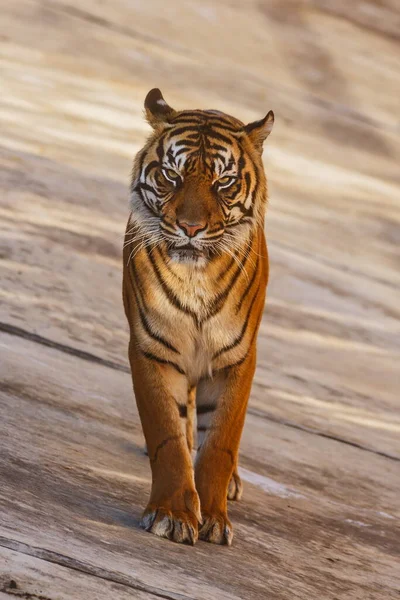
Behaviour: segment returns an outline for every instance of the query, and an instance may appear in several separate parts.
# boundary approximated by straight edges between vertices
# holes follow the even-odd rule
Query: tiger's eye
[[[175,171],[171,169],[164,169],[162,170],[165,177],[170,181],[174,183],[178,182],[181,179],[179,174]]]
[[[231,185],[232,185],[236,178],[232,176],[224,176],[217,181],[218,186],[221,188],[225,188],[230,186]]]

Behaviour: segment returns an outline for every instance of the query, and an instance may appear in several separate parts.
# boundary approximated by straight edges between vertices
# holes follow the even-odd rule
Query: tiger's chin
[[[179,247],[171,248],[168,253],[172,262],[185,265],[198,267],[199,268],[204,267],[207,265],[209,258],[209,253],[205,250],[201,250],[192,246],[186,246],[184,247]]]

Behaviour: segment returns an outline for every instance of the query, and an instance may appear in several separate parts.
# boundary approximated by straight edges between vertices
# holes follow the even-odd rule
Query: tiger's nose
[[[205,229],[207,225],[203,223],[189,223],[185,222],[177,221],[178,226],[185,232],[188,237],[193,237],[199,232]]]

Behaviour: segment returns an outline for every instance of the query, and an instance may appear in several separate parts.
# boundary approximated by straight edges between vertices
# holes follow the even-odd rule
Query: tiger
[[[217,110],[175,110],[168,105],[159,89],[152,89],[145,98],[145,116],[152,129],[151,135],[134,159],[130,192],[130,211],[125,234],[123,254],[123,300],[130,331],[129,357],[134,393],[143,430],[152,474],[150,497],[140,523],[145,530],[175,542],[192,545],[199,539],[217,544],[232,545],[233,529],[227,513],[228,499],[238,500],[242,493],[242,483],[238,471],[238,450],[256,364],[256,339],[264,307],[269,268],[264,222],[267,202],[267,182],[262,160],[263,144],[273,128],[274,114],[270,110],[263,119],[248,124]],[[197,448],[194,461],[191,454],[196,436]]]

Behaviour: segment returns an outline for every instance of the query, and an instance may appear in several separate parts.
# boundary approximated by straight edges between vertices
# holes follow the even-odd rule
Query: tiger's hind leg
[[[228,492],[227,494],[228,500],[234,501],[238,501],[241,499],[243,492],[243,485],[240,477],[238,471],[238,465],[236,464],[235,468],[231,477],[228,487]]]
[[[200,448],[204,440],[211,425],[213,413],[216,408],[216,398],[213,398],[213,394],[211,393],[208,385],[204,388],[203,384],[202,394],[200,395],[197,407],[197,432],[198,448]],[[238,464],[236,463],[228,485],[227,498],[232,501],[238,501],[241,499],[243,492],[243,485],[238,472]],[[221,390],[217,390],[217,396],[220,391]]]

